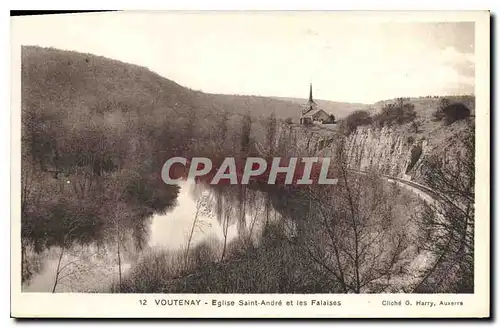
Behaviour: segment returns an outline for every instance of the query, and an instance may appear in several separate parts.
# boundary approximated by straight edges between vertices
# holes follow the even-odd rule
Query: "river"
[[[139,250],[135,247],[131,239],[123,245],[123,251],[120,259],[121,273],[124,277],[143,256],[156,249],[173,251],[185,249],[192,231],[191,248],[209,238],[223,239],[223,230],[221,224],[217,218],[215,206],[217,193],[208,188],[188,180],[181,183],[176,205],[165,213],[153,215],[147,219],[148,232],[146,245]],[[119,275],[117,254],[115,244],[104,244],[96,245],[92,244],[87,246],[75,245],[63,250],[59,247],[52,247],[40,253],[28,250],[26,257],[32,267],[38,267],[29,281],[24,283],[22,287],[23,292],[53,292],[55,281],[58,275],[55,292],[107,292],[113,284],[117,283]],[[258,232],[265,215],[265,210],[263,193],[252,190],[253,206],[248,206],[244,212],[246,228],[252,228],[255,232],[254,239],[258,239]],[[239,235],[241,229],[238,225],[238,220],[231,220],[228,225],[227,234],[227,242],[231,241]],[[193,228],[193,222],[196,217],[196,224]],[[275,210],[272,217],[276,217]],[[236,216],[235,211],[232,216]]]

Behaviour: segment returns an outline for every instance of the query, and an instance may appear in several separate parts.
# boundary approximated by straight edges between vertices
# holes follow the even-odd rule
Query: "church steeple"
[[[312,83],[310,83],[309,98],[307,104],[304,105],[302,112],[301,110],[301,115],[303,115],[317,108],[317,106],[313,99],[312,87]]]

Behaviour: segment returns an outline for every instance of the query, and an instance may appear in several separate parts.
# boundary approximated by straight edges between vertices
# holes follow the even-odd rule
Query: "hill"
[[[323,109],[328,113],[332,114],[338,119],[344,118],[351,113],[357,110],[368,110],[371,105],[360,103],[336,102],[327,100],[315,99],[314,101],[318,104],[319,108]],[[286,101],[294,104],[302,106],[303,104],[307,103],[307,99],[303,98],[276,97],[275,97],[275,99]],[[289,115],[293,118],[298,117],[298,111],[296,115]]]
[[[442,98],[446,98],[453,102],[459,102],[464,104],[471,110],[471,114],[474,115],[475,111],[475,95],[454,95],[452,96],[439,96],[417,97],[406,98],[408,102],[414,105],[417,116],[424,119],[431,118],[436,109],[439,107],[439,103]],[[394,103],[397,99],[390,99],[386,100],[375,102],[371,107],[376,111],[380,111],[382,107],[390,103]]]
[[[182,115],[183,110],[194,109],[198,115],[207,116],[226,111],[235,114],[244,114],[248,112],[255,117],[267,116],[274,111],[277,117],[286,118],[300,111],[300,105],[292,102],[266,97],[209,94],[184,87],[153,72],[146,68],[94,55],[32,46],[24,46],[22,52],[23,92],[23,106],[37,102],[48,103],[56,109],[73,110],[107,111],[117,107],[122,111],[127,111],[133,108],[142,113],[161,107],[166,114]]]

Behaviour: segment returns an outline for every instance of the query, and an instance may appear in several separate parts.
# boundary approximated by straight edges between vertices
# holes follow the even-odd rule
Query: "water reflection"
[[[210,189],[205,186],[199,185],[190,180],[182,182],[181,187],[177,200],[178,205],[169,212],[165,214],[154,214],[151,220],[148,246],[153,247],[159,247],[174,250],[185,248],[192,230],[193,234],[191,244],[195,245],[210,236],[222,237],[221,227],[219,223],[216,219],[216,214],[213,209],[213,203],[215,200],[215,195]],[[237,231],[233,226],[230,232],[232,236],[236,235]],[[197,221],[193,229],[193,223],[196,218]]]
[[[120,280],[120,273],[123,278],[135,264],[154,249],[173,250],[184,250],[208,239],[216,240],[222,257],[225,250],[224,245],[240,235],[253,242],[258,242],[263,223],[277,216],[264,193],[236,186],[219,186],[215,187],[198,184],[188,180],[181,183],[176,205],[166,213],[153,215],[148,219],[147,246],[139,250],[135,245],[132,234],[125,234],[125,239],[119,248],[113,241],[107,244],[86,246],[74,245],[65,249],[54,247],[37,254],[28,249],[26,256],[31,265],[39,264],[39,270],[23,286],[23,292],[106,292]]]
[[[23,292],[97,292],[105,290],[115,283],[118,276],[117,269],[117,258],[110,246],[101,247],[95,246],[82,246],[76,245],[67,250],[60,247],[53,247],[43,252],[43,254],[29,254],[32,256],[36,256],[40,257],[41,263],[41,268],[40,272],[32,277],[29,282],[23,285]],[[132,267],[132,262],[130,258],[126,256],[121,259],[121,266],[122,274],[125,274]]]

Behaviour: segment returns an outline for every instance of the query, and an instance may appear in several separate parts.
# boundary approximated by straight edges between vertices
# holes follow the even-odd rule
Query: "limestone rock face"
[[[383,174],[403,178],[409,179],[421,162],[423,158],[429,149],[427,140],[415,137],[394,129],[387,127],[380,129],[376,129],[369,127],[360,127],[348,137],[345,146],[350,168],[365,171],[373,169]]]
[[[349,167],[356,170],[367,171],[371,169],[383,174],[409,180],[422,181],[422,176],[425,172],[426,159],[432,155],[442,158],[444,163],[452,162],[457,152],[461,152],[460,145],[456,142],[459,135],[467,129],[467,122],[458,122],[450,126],[436,125],[433,129],[420,131],[417,133],[413,132],[409,126],[403,126],[376,128],[372,126],[360,126],[345,139],[344,145]],[[297,156],[306,156],[335,157],[335,149],[339,142],[340,134],[335,132],[327,133],[312,129],[301,128],[294,131],[295,144],[297,145]]]

